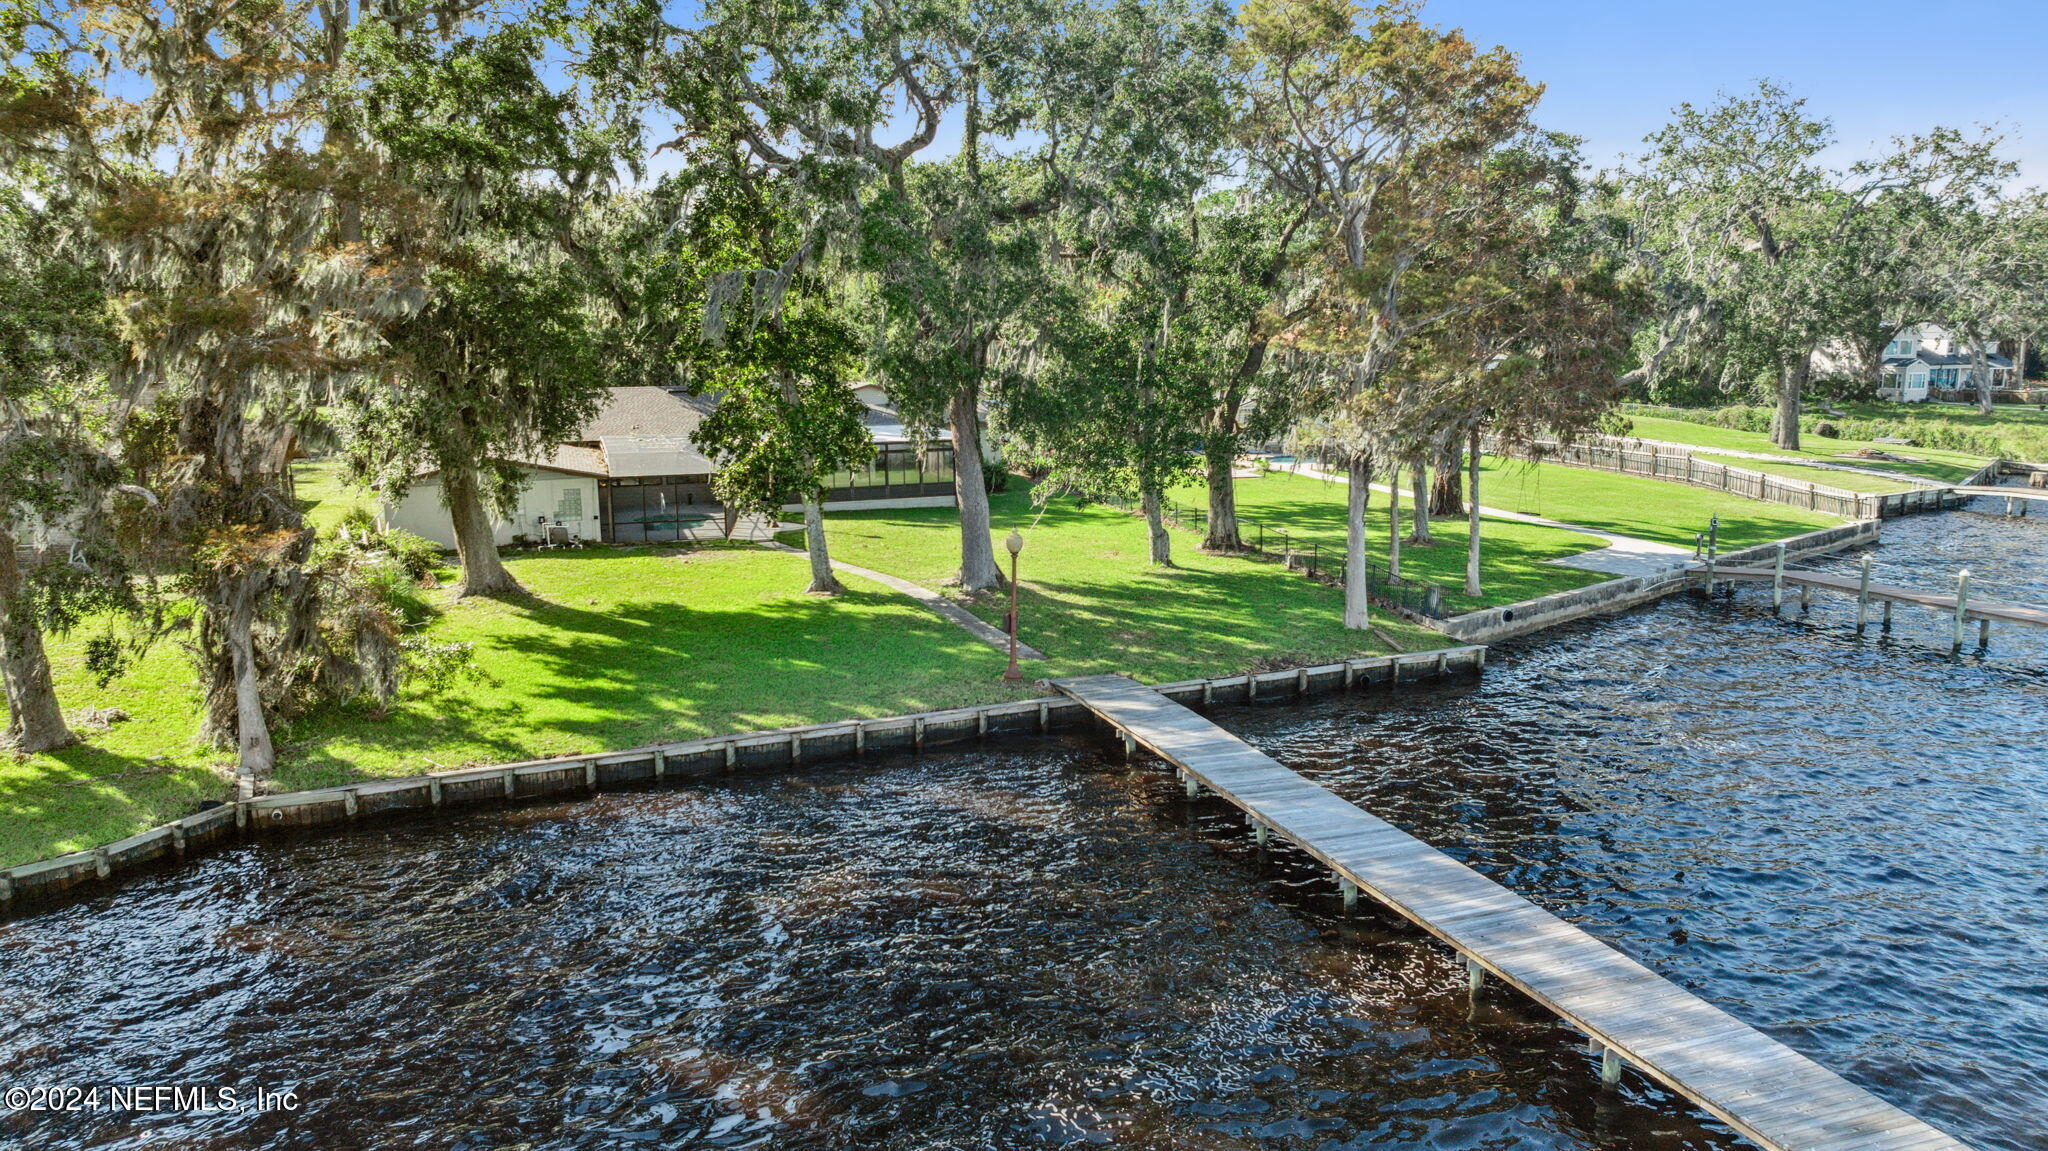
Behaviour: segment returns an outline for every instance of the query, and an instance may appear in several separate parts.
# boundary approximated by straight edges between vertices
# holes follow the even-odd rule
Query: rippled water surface
[[[191,1084],[294,1090],[297,1111],[0,1112],[0,1145],[29,1147],[812,1148],[1720,1148],[1739,1141],[1635,1076],[1603,1093],[1573,1036],[1536,1008],[1493,992],[1474,1005],[1449,954],[1389,916],[1339,919],[1329,884],[1286,853],[1258,853],[1230,809],[1114,760],[1081,735],[682,788],[621,794],[242,847],[0,926],[0,1085]],[[1853,607],[1825,597],[1774,619],[1763,588],[1713,602],[1687,598],[1497,649],[1482,681],[1227,712],[1217,717],[1280,758],[1576,921],[1696,991],[1981,1148],[2041,1148],[2048,1119],[2048,636],[2014,631],[1951,660],[1946,622],[1902,608],[1891,636],[1854,636]],[[1889,523],[1878,577],[1927,587],[1967,563],[1984,595],[2048,603],[2048,522],[1959,514]]]

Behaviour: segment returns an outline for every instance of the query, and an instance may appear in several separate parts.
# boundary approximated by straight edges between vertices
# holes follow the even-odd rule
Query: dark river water
[[[1530,1004],[1491,990],[1474,1003],[1449,952],[1370,907],[1344,920],[1329,882],[1286,852],[1261,853],[1220,801],[1185,802],[1171,781],[1077,733],[775,776],[508,809],[234,848],[183,869],[134,878],[94,899],[0,922],[0,1088],[104,1090],[60,1112],[0,1106],[0,1146],[32,1148],[1260,1148],[1725,1148],[1738,1139],[1637,1075],[1606,1091],[1575,1035]],[[1764,588],[1714,602],[1690,597],[1497,648],[1482,681],[1221,712],[1219,720],[1300,770],[1514,887],[1743,1018],[1981,1149],[2039,1149],[2048,1141],[2048,637],[2015,629],[1951,659],[1945,619],[1902,608],[1890,637],[1854,635],[1853,607],[1827,597],[1774,618]],[[1967,564],[1982,595],[2048,603],[2048,522],[1963,513],[1891,522],[1875,560],[1879,577],[1931,587]],[[104,1089],[142,1085],[233,1088],[238,1106],[123,1106]],[[258,1110],[258,1091],[287,1092],[292,1106]]]

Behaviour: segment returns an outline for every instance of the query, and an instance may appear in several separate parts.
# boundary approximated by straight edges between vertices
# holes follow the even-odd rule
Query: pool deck
[[[1578,928],[1284,766],[1196,713],[1123,675],[1100,675],[1052,681],[1054,686],[1113,727],[1130,747],[1143,746],[1176,766],[1192,792],[1204,787],[1243,810],[1261,838],[1278,833],[1333,870],[1348,902],[1362,890],[1456,949],[1467,960],[1475,991],[1487,973],[1499,978],[1585,1032],[1602,1055],[1602,1079],[1613,1082],[1625,1060],[1762,1146],[1777,1151],[1953,1151],[1966,1146],[1722,1011]]]

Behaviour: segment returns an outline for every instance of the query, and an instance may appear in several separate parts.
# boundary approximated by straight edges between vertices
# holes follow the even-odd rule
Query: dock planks
[[[1419,926],[1753,1141],[1779,1151],[1957,1151],[1966,1145],[1876,1097],[1672,983],[1614,948],[1291,770],[1195,713],[1125,676],[1101,675],[1052,681],[1053,686],[1132,739]]]

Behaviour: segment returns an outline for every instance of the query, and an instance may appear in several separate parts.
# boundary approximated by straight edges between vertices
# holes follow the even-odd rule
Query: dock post
[[[1805,584],[1800,585],[1800,604],[1802,612],[1810,610],[1810,603],[1812,590],[1811,585]]]
[[[1254,825],[1254,837],[1256,846],[1261,849],[1267,848],[1270,840],[1270,829],[1263,823]]]
[[[1708,545],[1706,557],[1706,594],[1710,599],[1713,595],[1715,586],[1716,546],[1711,540]]]
[[[1126,760],[1133,759],[1135,755],[1135,742],[1127,732],[1119,730],[1119,735]]]
[[[1784,565],[1786,554],[1786,545],[1781,541],[1776,548],[1773,581],[1773,608],[1775,613],[1781,609],[1783,598]]]
[[[1858,633],[1862,634],[1867,627],[1868,617],[1870,570],[1871,564],[1869,555],[1865,554],[1861,561],[1859,582],[1857,628]]]
[[[1622,1069],[1622,1059],[1616,1051],[1595,1041],[1595,1045],[1600,1048],[1601,1059],[1600,1082],[1606,1086],[1613,1086],[1619,1083]]]
[[[1988,649],[1991,624],[1991,618],[1987,616],[1979,619],[1979,636],[1978,647]]]
[[[1468,988],[1471,994],[1476,995],[1482,991],[1485,981],[1485,969],[1474,959],[1468,956],[1464,959],[1468,978]]]
[[[1894,600],[1886,599],[1883,603],[1882,629],[1888,633],[1892,628]]]
[[[1183,773],[1183,779],[1186,798],[1191,801],[1200,797],[1201,787],[1198,781],[1191,775]]]
[[[1954,628],[1952,644],[1952,654],[1959,651],[1963,645],[1970,576],[1968,569],[1964,569],[1958,573],[1958,586],[1954,617]]]
[[[1356,884],[1349,879],[1341,878],[1339,879],[1343,911],[1346,916],[1351,915],[1355,910],[1358,898],[1358,889]]]
[[[654,778],[658,781],[666,776],[667,760],[666,753],[661,750],[657,750],[654,755]]]

